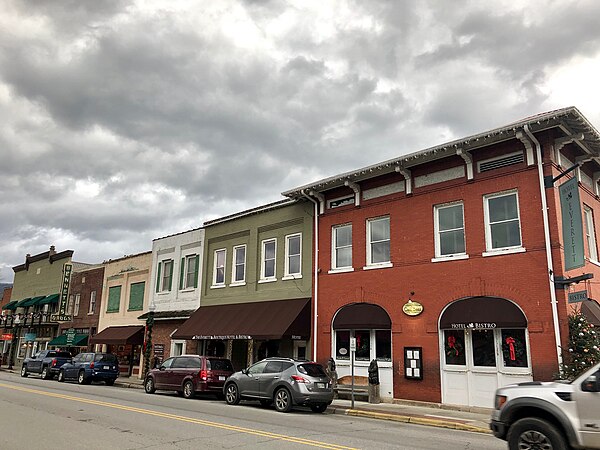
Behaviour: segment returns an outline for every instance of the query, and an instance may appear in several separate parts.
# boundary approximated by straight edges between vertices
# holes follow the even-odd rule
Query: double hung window
[[[488,252],[521,248],[522,243],[518,199],[517,192],[503,193],[495,194],[484,197],[485,207],[486,233],[486,246]]]
[[[585,234],[588,247],[589,251],[589,258],[591,261],[598,262],[598,253],[596,243],[594,221],[592,209],[585,205],[584,206],[585,230]]]
[[[349,224],[333,227],[332,232],[332,269],[352,269],[352,224]]]
[[[241,245],[239,246],[233,247],[233,261],[232,280],[232,284],[240,284],[245,282],[246,268],[246,245]]]
[[[226,253],[226,249],[218,249],[220,250],[215,250],[214,255],[213,281],[213,286],[225,286],[225,275]]]
[[[90,295],[90,299],[89,306],[88,314],[93,314],[95,313],[96,305],[96,291],[92,291]]]
[[[185,289],[193,289],[197,287],[198,282],[199,260],[199,255],[195,254],[191,255],[187,255],[181,259],[180,275],[179,286],[180,290]]]
[[[465,255],[465,239],[463,202],[445,205],[440,205],[435,207],[435,230],[436,234],[435,247],[435,253],[438,258],[450,257],[460,255]]]
[[[379,218],[368,220],[367,225],[367,236],[368,240],[367,249],[367,266],[385,264],[390,263],[390,217],[382,217]]]
[[[173,259],[168,259],[162,261],[158,263],[157,274],[156,292],[160,292],[171,291],[172,286],[173,270]]]
[[[262,253],[261,276],[261,281],[271,281],[276,279],[276,239],[268,239],[263,241],[262,242]]]
[[[285,237],[285,241],[286,245],[285,250],[285,265],[284,276],[292,278],[298,278],[301,274],[301,234],[293,234]]]

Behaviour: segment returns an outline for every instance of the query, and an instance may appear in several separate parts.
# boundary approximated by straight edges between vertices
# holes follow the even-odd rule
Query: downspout
[[[544,182],[543,165],[541,149],[541,145],[530,130],[526,123],[523,129],[531,141],[535,144],[536,150],[536,156],[538,168],[538,174],[542,206],[542,211],[547,264],[549,279],[549,283],[553,320],[557,358],[559,369],[563,362],[561,350],[561,338],[556,295],[554,281],[554,275],[552,255],[550,238],[548,210]]]
[[[318,315],[318,264],[319,246],[318,223],[318,218],[320,202],[319,202],[302,190],[302,195],[314,204],[314,247],[314,260],[313,264],[314,268],[314,296],[313,333],[313,349],[312,360],[316,361],[317,355],[317,338],[318,332],[317,327],[318,323],[317,319]]]

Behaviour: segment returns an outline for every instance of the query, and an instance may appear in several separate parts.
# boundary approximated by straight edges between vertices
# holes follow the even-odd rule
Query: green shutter
[[[184,286],[184,276],[185,262],[185,258],[181,258],[180,275],[179,285],[179,289],[182,290]]]
[[[144,293],[145,287],[145,282],[135,283],[131,284],[130,289],[130,295],[128,311],[132,311],[137,310],[142,310],[143,308]]]
[[[195,264],[194,283],[194,288],[197,288],[198,286],[199,265],[199,255],[196,255],[195,258]]]
[[[120,307],[121,286],[114,286],[109,288],[108,303],[107,308],[107,312],[118,312]]]
[[[169,284],[168,291],[171,291],[172,287],[173,276],[174,262],[175,261],[171,260],[170,271],[169,280]]]
[[[162,263],[160,262],[159,261],[157,271],[156,288],[156,292],[158,292],[160,291],[160,287],[161,273]]]

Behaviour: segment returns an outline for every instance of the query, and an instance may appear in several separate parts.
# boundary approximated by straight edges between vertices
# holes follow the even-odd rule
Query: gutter
[[[552,310],[554,330],[558,364],[560,369],[563,362],[561,350],[561,338],[558,314],[557,301],[554,282],[554,275],[549,226],[548,208],[544,183],[543,164],[540,144],[531,131],[528,124],[524,124],[523,130],[534,144],[536,148],[536,154],[538,170],[538,174],[541,198],[542,206],[542,213],[544,229],[545,246],[547,262],[548,276]]]
[[[317,356],[318,314],[318,267],[319,245],[318,222],[319,209],[321,202],[316,200],[305,192],[307,191],[302,189],[301,194],[314,204],[314,259],[313,263],[314,269],[314,291],[313,302],[314,306],[313,321],[313,350],[312,359],[316,361]]]

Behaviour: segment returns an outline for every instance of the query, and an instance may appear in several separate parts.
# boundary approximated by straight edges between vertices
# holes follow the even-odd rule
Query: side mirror
[[[246,369],[242,369],[241,372],[242,374],[247,375],[248,375],[248,368],[244,368]]]
[[[596,372],[596,373],[592,375],[587,378],[582,382],[581,387],[582,391],[589,392],[600,392],[600,384],[598,380],[600,373],[600,372]]]

